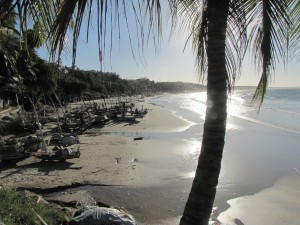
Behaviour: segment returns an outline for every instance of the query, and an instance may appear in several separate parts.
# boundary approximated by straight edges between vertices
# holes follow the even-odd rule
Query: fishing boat
[[[54,133],[51,137],[50,139],[49,146],[65,146],[63,147],[69,146],[80,143],[79,139],[77,135],[72,133]]]
[[[89,128],[92,124],[92,120],[88,112],[71,112],[69,113],[65,113],[64,117],[64,121],[62,127],[63,128],[66,130],[75,132],[78,131],[83,131]]]
[[[3,163],[7,163],[13,161],[20,160],[26,158],[30,156],[30,153],[26,151],[25,152],[24,146],[25,145],[18,141],[14,138],[6,140],[5,141],[3,140],[0,141],[0,158]]]
[[[43,161],[65,161],[68,159],[79,158],[80,156],[80,149],[79,151],[80,146],[75,146],[69,147],[71,146],[66,147],[60,146],[55,146],[55,147],[51,149],[48,146],[47,148],[37,152],[31,154],[33,156],[42,160]]]
[[[2,162],[6,162],[19,161],[28,157],[34,152],[38,151],[42,146],[43,142],[41,138],[34,135],[30,135],[28,136],[23,137],[16,139],[18,138],[12,138],[5,140],[1,140],[0,143],[0,159]]]

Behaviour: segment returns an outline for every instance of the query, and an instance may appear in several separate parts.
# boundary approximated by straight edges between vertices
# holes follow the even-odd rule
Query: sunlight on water
[[[195,171],[189,171],[191,172],[187,172],[180,174],[182,178],[186,179],[190,179],[195,177]]]
[[[245,122],[259,124],[279,129],[283,129],[287,131],[299,133],[300,131],[300,110],[298,97],[300,92],[300,89],[298,89],[270,90],[260,111],[256,108],[249,105],[253,95],[253,89],[247,89],[243,90],[237,90],[229,96],[227,107],[227,111],[228,115],[227,120],[227,130],[243,130],[245,126]],[[157,104],[170,109],[177,115],[195,124],[203,124],[206,112],[206,101],[207,97],[206,92],[199,92],[195,93],[190,93],[169,95],[152,100]]]
[[[189,110],[194,112],[198,114],[202,120],[205,120],[206,104],[207,96],[206,92],[199,92],[197,93],[193,93],[188,96],[187,95],[186,101],[182,102],[181,107]],[[238,92],[233,94],[229,97],[227,108],[228,117],[232,116],[236,117],[240,117],[249,110],[248,108],[244,106],[245,102],[245,101],[241,96],[240,97]],[[238,124],[230,123],[232,122],[227,122],[227,129],[241,129],[241,128]]]
[[[228,115],[232,115],[237,116],[242,114],[246,112],[245,107],[244,109],[243,105],[245,102],[245,100],[235,94],[229,98],[227,106],[227,111]]]
[[[241,130],[242,128],[237,123],[230,119],[232,117],[242,118],[245,113],[249,111],[249,108],[245,107],[245,100],[238,95],[238,93],[234,93],[234,94],[230,96],[228,100],[227,107],[228,119],[226,127],[229,130]]]
[[[200,117],[203,121],[205,119],[206,103],[207,96],[205,92],[200,92],[196,93],[188,94],[186,101],[182,102],[181,108],[184,108],[194,112],[200,115]]]

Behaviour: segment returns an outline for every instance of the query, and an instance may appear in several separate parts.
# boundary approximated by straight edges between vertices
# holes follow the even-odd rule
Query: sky
[[[129,33],[127,27],[125,20],[121,20],[121,38],[119,41],[117,29],[113,27],[113,46],[111,54],[109,50],[110,41],[107,42],[108,47],[104,58],[103,71],[118,73],[122,79],[135,79],[147,77],[148,79],[156,81],[178,81],[198,83],[202,82],[197,73],[195,65],[195,57],[192,52],[190,44],[184,49],[185,44],[187,39],[187,35],[177,30],[170,35],[170,22],[166,21],[169,19],[163,17],[162,38],[159,48],[156,49],[151,40],[145,48],[142,54],[139,54],[138,41],[134,22],[129,18]],[[94,25],[90,30],[88,43],[86,43],[86,26],[84,23],[81,36],[77,49],[76,66],[81,69],[86,70],[101,70],[98,54],[97,29],[94,21]],[[300,56],[289,63],[285,70],[282,65],[278,65],[275,74],[271,77],[270,87],[300,87],[300,78],[298,69],[300,65]],[[259,81],[259,73],[255,70],[250,58],[249,54],[246,54],[241,75],[235,86],[256,86]],[[63,54],[62,59],[63,65],[71,66],[72,58],[71,52]],[[43,58],[47,58],[47,54],[43,49],[38,52]],[[131,44],[128,37],[128,32],[131,38]],[[132,53],[131,45],[133,49]]]

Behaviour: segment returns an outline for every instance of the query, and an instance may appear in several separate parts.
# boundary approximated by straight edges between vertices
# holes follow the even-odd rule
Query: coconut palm
[[[18,33],[15,29],[15,25],[16,23],[14,10],[12,8],[12,1],[5,1],[0,7],[0,63],[1,67],[0,72],[0,82],[2,89],[0,95],[4,97],[11,97],[11,95],[14,95],[13,91],[18,89],[18,88],[22,82],[22,78],[18,70],[18,65],[20,60],[21,52],[20,39]]]
[[[0,82],[3,88],[2,95],[15,92],[25,94],[29,91],[31,93],[32,90],[39,91],[39,88],[32,89],[32,87],[39,83],[46,75],[42,74],[44,71],[45,65],[50,67],[50,65],[43,64],[42,59],[41,61],[34,50],[46,42],[46,36],[45,34],[50,32],[50,27],[52,15],[54,15],[56,5],[54,1],[32,1],[10,0],[0,1],[0,63],[1,67],[0,74]],[[46,72],[50,72],[52,71],[49,67]],[[44,16],[50,14],[48,17]],[[40,90],[46,91],[41,88]]]
[[[250,46],[254,55],[256,64],[261,70],[261,78],[254,96],[254,100],[258,100],[261,105],[269,81],[269,77],[274,73],[275,66],[279,59],[286,60],[289,43],[292,43],[292,50],[297,49],[299,36],[299,1],[293,0],[168,0],[168,4],[175,25],[177,21],[182,21],[183,27],[189,29],[189,36],[192,41],[200,74],[205,78],[207,85],[207,106],[201,150],[197,169],[189,197],[180,224],[182,225],[207,224],[211,213],[218,183],[225,137],[227,113],[226,111],[228,94],[231,90],[237,78],[246,49]],[[115,22],[119,28],[120,15],[124,14],[125,22],[128,26],[127,15],[129,9],[136,21],[136,26],[139,31],[141,44],[149,37],[149,33],[155,36],[158,32],[149,32],[154,30],[161,31],[161,5],[159,0],[142,0],[137,2],[121,0],[109,0],[105,1],[85,0],[69,1],[68,0],[55,2],[60,9],[52,29],[53,42],[52,51],[57,51],[58,55],[62,52],[69,26],[72,26],[73,44],[73,63],[75,63],[76,49],[83,18],[87,14],[88,30],[91,19],[93,4],[97,9],[96,15],[97,20],[99,47],[99,60],[103,59],[109,32],[111,37],[113,30],[108,28]],[[247,41],[247,29],[250,25],[253,28]],[[142,27],[146,25],[146,32]]]
[[[192,21],[191,27],[198,26],[193,34],[197,52],[198,65],[200,65],[200,71],[204,74],[207,67],[207,107],[201,151],[195,177],[193,183],[189,197],[180,224],[208,224],[218,183],[218,179],[221,167],[221,162],[226,130],[226,119],[227,115],[226,111],[227,95],[239,74],[239,70],[247,46],[253,49],[256,64],[261,70],[261,78],[252,101],[258,100],[259,107],[262,103],[270,77],[274,71],[276,63],[280,58],[284,61],[287,57],[289,33],[292,28],[292,21],[289,15],[296,1],[286,1],[234,0],[221,1],[213,0],[208,1],[202,1],[202,10],[197,19],[199,23]],[[251,25],[251,29],[249,40],[246,39],[247,28]]]

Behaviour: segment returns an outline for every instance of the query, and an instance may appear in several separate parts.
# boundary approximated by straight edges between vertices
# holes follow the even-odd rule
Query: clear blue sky
[[[107,43],[107,49],[105,57],[103,70],[115,72],[125,79],[135,79],[145,77],[155,81],[167,81],[200,82],[195,67],[195,58],[191,50],[190,44],[183,53],[185,43],[187,36],[179,32],[175,32],[169,40],[169,28],[171,24],[166,22],[167,18],[163,18],[163,39],[160,45],[158,52],[156,52],[151,40],[149,45],[145,46],[145,50],[141,57],[139,56],[138,41],[136,37],[135,26],[134,22],[129,20],[130,31],[133,49],[136,60],[134,58],[131,49],[125,21],[121,21],[121,38],[120,42],[115,28],[113,38],[113,49],[111,57],[109,51],[109,40]],[[98,53],[97,32],[96,23],[93,23],[95,27],[90,30],[89,41],[86,45],[85,40],[86,29],[82,29],[82,36],[78,45],[76,64],[80,69],[87,70],[100,70],[100,65],[98,57]],[[296,60],[290,63],[285,71],[281,65],[278,65],[275,75],[271,80],[270,86],[279,87],[288,87],[295,86],[300,87],[299,65],[299,56],[297,64]],[[259,80],[259,73],[254,70],[254,67],[248,57],[246,57],[241,76],[236,85],[249,86],[256,86]],[[62,60],[64,65],[71,66],[72,58],[71,52],[63,55]],[[38,51],[42,57],[47,58],[46,53],[42,50]],[[146,63],[144,63],[143,57]]]

